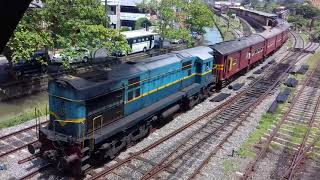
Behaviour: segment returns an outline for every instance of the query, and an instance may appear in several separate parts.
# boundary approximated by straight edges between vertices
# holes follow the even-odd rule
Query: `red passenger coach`
[[[263,58],[264,52],[264,43],[265,39],[260,35],[250,35],[252,36],[240,38],[236,40],[219,43],[212,46],[212,48],[214,51],[216,65],[214,70],[219,86],[225,86],[229,81],[234,79],[239,74],[247,72],[250,66]]]
[[[218,86],[223,87],[239,75],[244,73],[252,67],[261,62],[267,57],[274,53],[278,49],[281,47],[288,38],[289,27],[287,23],[282,25],[282,21],[277,19],[278,26],[277,26],[258,34],[254,34],[250,36],[241,38],[235,40],[222,42],[211,46],[214,52],[215,60],[216,66],[215,64],[214,72],[217,83]]]

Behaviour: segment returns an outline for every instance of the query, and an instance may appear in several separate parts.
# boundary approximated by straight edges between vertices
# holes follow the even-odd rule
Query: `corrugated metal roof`
[[[241,50],[252,45],[262,42],[265,40],[262,36],[257,34],[253,34],[253,35],[246,37],[245,37],[230,41],[227,41],[215,44],[211,46],[214,50],[223,55],[227,55]]]
[[[242,10],[246,11],[259,15],[269,17],[277,17],[277,15],[276,14],[268,13],[260,11],[255,10],[243,9]]]
[[[145,29],[139,29],[141,30],[137,30],[129,31],[121,32],[121,34],[125,36],[127,39],[137,37],[152,35],[154,35],[158,34],[150,31],[146,31]]]

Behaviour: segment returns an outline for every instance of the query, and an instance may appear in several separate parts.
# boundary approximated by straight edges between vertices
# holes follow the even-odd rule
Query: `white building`
[[[110,20],[110,25],[115,28],[117,27],[124,26],[134,28],[135,22],[140,18],[146,18],[150,19],[150,15],[146,13],[142,12],[135,6],[143,0],[107,0],[107,5],[108,13]],[[120,26],[116,25],[120,22]],[[120,11],[119,15],[116,13]]]
[[[242,5],[241,4],[240,2],[236,2],[231,0],[229,1],[215,1],[214,3],[214,7],[219,9],[224,7],[233,8],[238,8]]]

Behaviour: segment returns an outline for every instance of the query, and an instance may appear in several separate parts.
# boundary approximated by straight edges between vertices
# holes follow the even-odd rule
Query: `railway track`
[[[130,156],[124,159],[116,159],[116,163],[110,166],[106,166],[101,172],[97,173],[92,171],[87,173],[92,177],[89,179],[104,179],[108,174],[108,178],[124,178],[132,176],[137,179],[144,179],[161,178],[165,179],[169,177],[188,179],[192,179],[200,173],[202,169],[235,131],[236,131],[247,118],[258,104],[264,99],[286,74],[286,73],[302,54],[300,53],[294,53],[282,61],[288,62],[286,63],[280,63],[272,67],[268,73],[251,84],[249,88],[223,104],[216,109],[214,109],[196,119],[184,126],[147,147],[137,152],[130,154]],[[169,140],[172,141],[175,135],[176,135],[192,127],[194,129],[191,133],[187,134],[185,138],[176,142],[167,142],[173,145],[166,149],[162,149],[163,154],[153,154],[154,148],[161,149],[161,146]]]
[[[315,155],[319,158],[320,156],[320,146],[316,146],[320,139],[320,134],[318,131],[320,120],[320,83],[319,85],[320,77],[320,64],[318,61],[317,67],[310,73],[306,75],[306,79],[294,97],[288,109],[276,126],[273,126],[273,129],[269,129],[269,132],[262,139],[263,141],[259,143],[262,144],[261,149],[257,154],[256,158],[248,165],[243,176],[243,179],[247,179],[251,177],[253,171],[257,165],[266,154],[268,149],[271,144],[275,144],[281,148],[283,152],[282,157],[291,157],[288,165],[287,158],[285,162],[280,162],[283,166],[287,166],[284,170],[278,173],[281,176],[280,179],[293,179],[294,175],[302,161],[309,155],[312,150],[316,151]],[[310,43],[306,49],[309,50],[314,51],[319,47],[319,43]]]
[[[301,50],[305,48],[305,43],[303,39],[300,35],[293,31],[290,31],[291,34],[295,40],[294,43],[293,48],[294,46],[294,50]]]
[[[37,128],[39,127],[39,123],[38,125],[33,125],[14,132],[0,137],[0,158],[3,158],[9,155],[26,148],[28,145],[33,143],[37,141]],[[47,120],[43,122],[42,121],[41,125],[44,125],[49,122]]]

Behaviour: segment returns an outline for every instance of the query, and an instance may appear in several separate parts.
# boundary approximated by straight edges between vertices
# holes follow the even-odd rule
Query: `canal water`
[[[221,36],[220,32],[217,27],[214,27],[210,28],[205,28],[206,33],[204,35],[204,45],[211,45],[222,42],[223,41],[222,34]]]
[[[48,102],[48,96],[47,92],[42,92],[36,94],[17,99],[12,100],[4,102],[0,102],[0,121],[3,120],[16,116],[25,111],[31,111],[36,107],[47,104]],[[223,40],[219,30],[215,27],[211,28],[205,28],[206,34],[205,32],[204,39],[204,45],[210,45],[224,41]]]
[[[35,107],[43,106],[48,103],[48,96],[47,92],[43,92],[39,93],[21,98],[10,100],[11,101],[0,102],[0,121],[10,119],[10,118],[18,116],[20,114],[25,111],[33,111]]]

